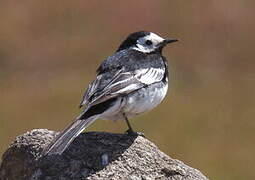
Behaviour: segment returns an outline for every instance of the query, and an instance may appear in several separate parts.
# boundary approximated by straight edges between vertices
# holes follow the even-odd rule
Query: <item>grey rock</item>
[[[199,171],[186,165],[179,160],[173,159],[161,151],[151,142],[142,136],[136,135],[106,133],[102,132],[90,132],[84,133],[77,137],[67,150],[61,155],[51,155],[44,157],[39,156],[45,146],[55,137],[57,133],[44,129],[36,129],[17,137],[3,155],[0,170],[0,180],[52,180],[77,180],[84,179],[93,180],[118,179],[143,180],[158,179],[181,180],[207,180],[207,178]]]

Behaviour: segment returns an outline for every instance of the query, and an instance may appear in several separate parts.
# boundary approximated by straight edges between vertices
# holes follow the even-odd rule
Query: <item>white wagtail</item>
[[[77,118],[53,140],[54,141],[43,150],[43,155],[50,154],[62,154],[69,145],[81,132],[98,118],[105,119],[117,120],[121,119],[125,120],[128,126],[128,132],[132,133],[133,131],[128,120],[128,118],[135,116],[148,111],[157,106],[164,98],[167,92],[168,86],[168,67],[166,58],[162,54],[162,50],[167,44],[178,41],[175,39],[165,39],[151,32],[144,31],[140,31],[130,34],[122,43],[119,47],[116,53],[104,60],[98,69],[96,79],[91,83],[89,85],[80,104],[80,107],[86,106],[82,113]]]

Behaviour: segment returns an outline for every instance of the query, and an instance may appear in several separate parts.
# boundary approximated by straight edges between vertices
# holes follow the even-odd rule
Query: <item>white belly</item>
[[[123,112],[129,117],[131,117],[148,111],[154,108],[161,103],[164,98],[166,95],[168,87],[169,86],[165,84],[161,82],[162,83],[156,83],[147,87],[141,89],[125,97],[125,104],[123,107],[122,112]]]

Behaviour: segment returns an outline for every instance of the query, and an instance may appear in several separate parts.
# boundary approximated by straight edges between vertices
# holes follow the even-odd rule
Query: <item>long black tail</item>
[[[49,154],[62,154],[65,150],[76,137],[87,127],[97,119],[100,115],[101,114],[109,109],[115,103],[116,99],[117,98],[113,98],[99,104],[97,104],[86,109],[81,113],[79,117],[78,116],[74,122],[73,122],[56,137],[43,151],[42,156]]]
[[[72,141],[87,127],[97,119],[97,116],[93,116],[86,119],[80,119],[78,118],[73,122],[56,137],[43,151],[42,154],[42,156],[46,155],[55,154],[62,154]]]

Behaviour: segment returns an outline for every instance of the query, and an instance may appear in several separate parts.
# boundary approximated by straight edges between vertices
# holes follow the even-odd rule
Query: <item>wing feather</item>
[[[80,106],[85,105],[91,106],[105,101],[111,98],[113,98],[120,95],[124,95],[132,92],[151,84],[159,82],[163,79],[165,72],[165,68],[145,68],[129,72],[125,72],[125,71],[122,67],[122,69],[118,71],[109,79],[105,83],[104,74],[101,74],[97,76],[96,80],[91,83],[88,88],[84,95],[83,99]],[[103,88],[102,86],[103,83]]]

